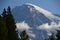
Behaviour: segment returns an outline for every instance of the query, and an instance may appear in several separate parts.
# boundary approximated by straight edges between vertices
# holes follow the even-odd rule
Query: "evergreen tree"
[[[27,34],[25,30],[21,32],[20,36],[20,40],[29,40],[29,36]]]
[[[11,8],[9,7],[8,6],[7,12],[7,16],[6,20],[8,31],[8,36],[9,40],[18,40],[18,34],[17,34],[15,22],[13,16],[11,12]]]
[[[60,40],[60,30],[57,30],[57,35],[56,33],[57,40]]]
[[[49,40],[56,40],[56,38],[53,33],[49,38],[51,39]]]
[[[7,29],[6,24],[2,16],[0,16],[0,40],[8,40],[7,37],[8,37],[7,34],[8,30]]]
[[[6,9],[4,8],[2,15],[5,20],[6,18]]]
[[[16,29],[15,21],[14,20],[13,16],[11,12],[11,8],[9,6],[6,12],[5,7],[2,14],[1,16],[0,14],[0,40],[19,40],[18,35]]]

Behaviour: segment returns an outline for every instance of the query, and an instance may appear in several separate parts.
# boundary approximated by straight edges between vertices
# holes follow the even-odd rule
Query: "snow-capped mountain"
[[[19,21],[20,23],[20,20],[22,21],[28,19],[30,16],[31,20],[32,18],[34,22],[34,19],[38,21],[41,21],[40,22],[41,24],[46,22],[50,23],[51,21],[55,21],[55,22],[59,20],[60,20],[60,18],[54,15],[50,12],[46,10],[44,10],[44,9],[32,4],[24,4],[20,6],[16,6],[12,11],[15,17],[16,21]],[[23,18],[21,19],[19,18]],[[24,17],[25,17],[25,18],[24,19]],[[40,20],[38,20],[38,19],[39,19]]]
[[[20,25],[25,25],[26,24],[27,27],[27,23],[30,28],[28,34],[34,36],[30,38],[34,40],[44,40],[45,38],[48,38],[47,31],[46,30],[37,30],[37,27],[43,24],[45,24],[45,23],[51,24],[51,22],[55,22],[58,23],[60,21],[60,17],[53,15],[52,13],[42,8],[32,4],[29,4],[29,3],[28,4],[24,4],[20,6],[16,6],[15,8],[13,8],[12,13],[13,13],[15,19],[16,19],[16,21],[19,24],[20,23]],[[26,23],[24,24],[24,23]],[[24,28],[26,28],[24,27]],[[21,23],[22,23],[22,24]],[[23,26],[22,26],[23,27]],[[34,37],[34,38],[33,37]]]

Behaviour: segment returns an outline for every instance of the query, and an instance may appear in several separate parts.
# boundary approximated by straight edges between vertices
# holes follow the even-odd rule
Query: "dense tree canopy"
[[[27,35],[26,31],[24,31],[20,34],[21,38],[19,39],[18,33],[16,29],[15,21],[12,14],[11,9],[9,6],[6,11],[5,7],[2,13],[2,15],[0,15],[0,40],[29,40],[29,36]]]
[[[17,34],[15,22],[12,14],[11,9],[9,6],[6,12],[6,10],[5,7],[1,16],[0,14],[0,40],[18,40],[18,34]]]

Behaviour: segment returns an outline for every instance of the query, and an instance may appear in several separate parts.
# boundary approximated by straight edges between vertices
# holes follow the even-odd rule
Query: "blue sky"
[[[0,0],[0,13],[2,13],[3,9],[4,8],[8,8],[6,7],[11,6],[12,10],[15,6],[19,6],[25,3],[31,3],[41,7],[51,12],[56,14],[60,14],[60,0]]]

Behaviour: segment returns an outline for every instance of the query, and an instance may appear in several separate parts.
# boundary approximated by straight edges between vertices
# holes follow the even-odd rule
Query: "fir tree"
[[[11,12],[11,8],[9,6],[6,12],[5,7],[2,14],[1,16],[0,14],[0,40],[19,40],[18,35],[16,29],[15,21],[14,20],[13,16]]]
[[[20,36],[20,40],[29,40],[29,36],[27,34],[25,30],[21,32]]]
[[[2,15],[5,20],[6,18],[6,9],[4,8]]]
[[[60,30],[57,30],[57,35],[56,33],[57,40],[60,40]]]
[[[49,40],[56,40],[56,38],[53,33],[52,34],[49,38],[51,39]]]
[[[7,37],[8,37],[7,32],[8,32],[5,21],[1,15],[0,18],[0,40],[8,40]]]
[[[7,13],[7,17],[6,21],[8,30],[8,36],[9,40],[18,40],[18,34],[17,34],[15,22],[13,16],[11,12],[11,8],[9,7],[8,6]]]

